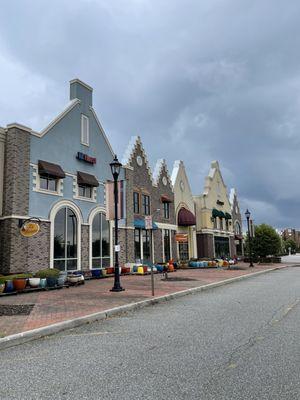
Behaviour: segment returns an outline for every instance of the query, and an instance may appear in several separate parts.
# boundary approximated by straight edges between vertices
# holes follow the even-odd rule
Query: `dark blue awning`
[[[134,221],[134,227],[137,228],[141,229],[145,229],[145,222],[144,218],[135,218]],[[154,230],[158,229],[158,228],[155,222],[152,222],[152,230]]]

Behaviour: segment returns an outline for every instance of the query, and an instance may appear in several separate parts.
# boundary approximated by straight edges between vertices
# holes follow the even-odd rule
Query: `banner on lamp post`
[[[145,229],[147,230],[151,230],[153,226],[152,221],[152,216],[145,216]]]
[[[105,183],[105,193],[106,215],[106,220],[114,220],[115,218],[115,214],[114,193],[114,183],[113,181],[109,181]],[[123,219],[124,217],[124,181],[122,180],[123,181],[118,181],[118,219]]]

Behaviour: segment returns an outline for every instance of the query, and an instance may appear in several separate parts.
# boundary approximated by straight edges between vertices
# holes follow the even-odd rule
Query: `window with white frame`
[[[84,145],[89,146],[89,121],[88,117],[82,114],[81,117],[81,143]]]
[[[91,199],[92,197],[93,192],[93,188],[92,186],[82,185],[78,185],[78,195],[79,197]]]
[[[40,175],[39,178],[39,189],[53,192],[57,192],[58,190],[58,180],[56,177],[52,177],[45,175]]]

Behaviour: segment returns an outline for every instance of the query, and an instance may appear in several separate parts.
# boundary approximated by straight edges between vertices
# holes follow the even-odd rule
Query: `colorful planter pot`
[[[123,273],[126,274],[130,273],[130,267],[122,267],[121,271],[122,273],[123,275]]]
[[[40,286],[40,280],[42,279],[38,278],[34,277],[35,278],[29,278],[29,284],[31,288],[36,288]]]
[[[101,269],[93,269],[92,272],[92,277],[96,278],[100,278],[102,274],[102,273]]]
[[[102,277],[106,277],[107,276],[107,272],[106,269],[102,269],[101,271],[101,275]]]
[[[69,283],[70,283],[74,284],[79,282],[81,279],[81,275],[68,275],[67,279]]]
[[[67,276],[65,275],[60,275],[57,280],[57,281],[58,286],[64,286],[66,282],[67,278]]]
[[[27,283],[27,279],[25,278],[16,278],[14,279],[13,280],[13,285],[16,291],[23,291],[25,288]]]
[[[137,269],[137,274],[142,275],[144,275],[144,267],[143,266],[139,266]]]
[[[5,283],[5,293],[10,293],[14,291],[14,285],[12,280],[7,280]]]
[[[172,264],[168,266],[168,272],[174,272],[175,269],[173,264]]]
[[[47,286],[50,287],[55,287],[57,284],[57,278],[55,277],[48,277],[46,278],[47,284]]]
[[[164,271],[164,267],[161,265],[156,265],[156,268],[158,272],[162,273]]]
[[[5,283],[1,283],[0,286],[0,294],[4,292],[5,288]]]
[[[138,266],[136,265],[135,264],[132,268],[132,272],[135,273],[137,273],[138,269]]]
[[[41,278],[40,281],[40,286],[41,288],[45,288],[47,285],[47,279],[45,278]]]
[[[106,271],[108,275],[111,274],[115,273],[114,272],[114,268],[113,267],[109,267],[105,269],[107,270]]]

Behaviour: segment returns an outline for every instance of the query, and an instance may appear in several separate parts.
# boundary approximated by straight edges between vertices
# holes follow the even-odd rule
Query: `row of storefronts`
[[[93,89],[76,78],[70,82],[70,101],[62,112],[46,127],[40,132],[16,123],[0,129],[0,273],[31,271],[49,267],[67,271],[108,267],[113,264],[114,243],[112,239],[114,224],[109,215],[112,199],[109,193],[109,183],[112,178],[109,164],[112,160],[114,153],[94,110],[92,102]],[[213,162],[206,180],[203,193],[198,196],[193,196],[183,161],[175,161],[171,174],[164,159],[158,160],[153,173],[140,137],[133,137],[123,157],[120,176],[119,227],[120,260],[122,264],[140,262],[164,263],[170,260],[187,261],[192,258],[232,257],[243,253],[242,222],[236,192],[232,190],[229,197],[217,162]],[[21,234],[21,228],[28,219],[39,225],[38,233],[29,237]]]

